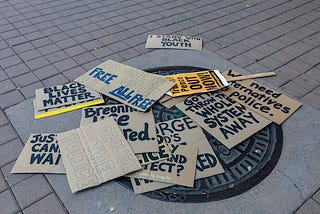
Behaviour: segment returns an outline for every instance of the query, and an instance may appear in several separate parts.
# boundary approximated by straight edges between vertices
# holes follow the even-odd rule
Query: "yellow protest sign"
[[[166,76],[167,80],[173,81],[177,84],[172,88],[170,90],[167,94],[173,97],[174,97],[199,93],[214,91],[222,88],[228,85],[228,83],[218,70],[211,71],[207,70],[209,71],[204,71],[189,73],[183,73],[172,75],[170,75]]]

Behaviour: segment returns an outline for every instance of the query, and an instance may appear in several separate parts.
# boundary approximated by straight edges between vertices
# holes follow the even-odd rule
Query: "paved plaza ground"
[[[307,111],[319,116],[320,101],[320,0],[314,0],[129,0],[125,1],[111,0],[0,0],[0,173],[0,213],[75,213],[67,198],[61,198],[55,185],[55,180],[42,174],[29,174],[11,175],[10,171],[24,145],[20,130],[17,131],[7,113],[17,109],[21,114],[23,110],[15,105],[24,106],[34,95],[34,90],[42,87],[57,85],[69,82],[93,67],[108,59],[135,64],[141,69],[156,67],[152,61],[146,61],[141,68],[135,59],[141,59],[145,56],[150,56],[158,50],[143,48],[148,34],[170,34],[199,36],[203,38],[204,54],[213,54],[247,72],[253,73],[276,70],[277,76],[264,79],[270,85],[303,103]],[[302,194],[298,204],[283,207],[281,213],[320,213],[320,182],[317,182],[312,189]],[[319,135],[314,131],[310,140],[317,146],[312,149],[319,151]],[[288,124],[303,121],[302,113],[298,111],[296,119]],[[186,64],[183,59],[173,59],[176,65]],[[262,202],[260,212],[269,213],[268,209]],[[319,155],[313,161],[319,171]],[[180,210],[175,213],[186,213],[183,209],[183,205],[179,204]],[[216,206],[224,207],[224,201],[219,201]],[[200,210],[205,213],[213,213],[213,210]],[[241,213],[250,213],[244,207]],[[141,208],[140,212],[145,213],[149,212]],[[254,190],[248,190],[249,194],[254,194]],[[284,138],[284,144],[291,144]],[[292,181],[299,190],[300,186]],[[131,214],[130,208],[126,212]],[[210,206],[215,206],[213,201]],[[217,67],[223,67],[217,63]]]

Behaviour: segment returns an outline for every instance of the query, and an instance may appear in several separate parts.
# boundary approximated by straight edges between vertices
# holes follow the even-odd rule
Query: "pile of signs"
[[[226,79],[240,75],[233,71],[228,71],[222,74],[218,71],[203,71],[172,75],[165,77],[148,73],[114,61],[108,60],[79,77],[73,83],[37,90],[34,104],[35,118],[41,118],[77,109],[82,108],[82,116],[79,128],[60,133],[44,133],[31,135],[12,170],[12,173],[66,173],[72,193],[95,186],[121,176],[130,177],[135,193],[141,193],[176,185],[193,187],[195,180],[223,173],[224,169],[203,132],[203,128],[227,147],[232,148],[273,121],[280,124],[302,105],[280,93],[251,80],[246,80],[228,83]],[[176,119],[156,123],[151,106],[157,102],[169,107],[176,105],[186,116]],[[107,105],[97,105],[103,102],[101,94],[119,101],[119,104]]]

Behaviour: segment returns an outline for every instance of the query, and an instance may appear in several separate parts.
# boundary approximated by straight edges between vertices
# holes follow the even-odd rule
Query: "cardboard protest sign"
[[[68,182],[73,193],[90,187],[96,186],[110,180],[140,169],[142,168],[133,152],[116,123],[112,118],[105,118],[104,120],[81,127],[80,128],[58,134],[58,140],[64,165],[66,169]]]
[[[107,61],[99,65],[76,79],[74,80],[105,95],[141,111],[146,111],[150,107],[172,87],[176,84],[175,83],[167,80],[165,77],[145,72],[129,66],[108,59]]]
[[[208,93],[198,94],[188,98],[175,106],[177,107],[218,140],[230,149],[261,129],[271,123],[271,121],[250,110],[249,109],[223,94],[219,92],[212,92]]]
[[[156,190],[162,189],[168,187],[173,186],[173,184],[158,182],[150,180],[135,178],[130,178],[131,183],[135,194],[139,194]]]
[[[257,113],[273,121],[278,124],[280,124],[283,122],[301,106],[301,103],[289,98],[281,93],[271,89],[267,87],[260,83],[256,82],[252,80],[242,80],[244,81],[231,82],[231,86],[226,90],[221,91],[237,102],[243,105]],[[230,70],[223,73],[227,77],[239,76],[240,74],[234,71]]]
[[[97,92],[87,88],[85,86],[78,83],[73,82],[67,84],[45,88],[37,89],[35,93],[36,94],[34,102],[34,107],[35,119],[37,119],[54,115],[67,112],[85,107],[104,103],[102,96]]]
[[[188,73],[182,73],[171,75],[166,76],[167,79],[175,82],[177,84],[167,92],[167,94],[173,97],[174,97],[193,94],[198,93],[208,92],[217,90],[229,85],[228,83],[218,70],[213,70],[215,71],[204,71]]]
[[[197,155],[198,151],[198,148],[186,145],[175,145],[171,144],[171,149],[172,153],[171,158],[163,161],[157,162],[152,163],[147,165],[144,165],[142,170],[132,173],[128,175],[130,177],[139,178],[162,182],[167,183],[177,184],[185,186],[193,187],[194,183],[196,164]]]
[[[29,138],[25,145],[14,166],[11,171],[11,173],[58,173],[65,174],[65,169],[62,162],[59,146],[57,142],[56,135],[55,133],[49,133],[47,134],[32,134]]]
[[[160,104],[162,105],[169,109],[172,108],[172,107],[186,99],[188,96],[182,96],[178,97],[175,97],[168,100]]]
[[[224,170],[217,157],[214,151],[210,145],[207,139],[202,130],[191,118],[187,117],[183,117],[167,121],[156,123],[158,134],[162,136],[168,144],[184,144],[196,147],[200,148],[199,149],[197,157],[196,174],[196,179],[203,178],[223,173]]]
[[[117,123],[117,124],[122,131],[124,136],[135,153],[156,152],[158,151],[158,145],[155,124],[154,118],[152,110],[145,112],[140,112],[130,107],[123,104],[118,104],[116,105],[110,105],[98,106],[86,108],[82,110],[81,126],[92,123],[98,121],[107,117],[112,117]]]
[[[145,48],[160,48],[179,49],[198,50],[202,50],[202,38],[196,37],[187,36],[167,35],[149,35],[146,43]]]
[[[141,165],[145,165],[148,164],[169,158],[171,154],[171,152],[166,143],[163,137],[158,135],[157,137],[158,141],[158,152],[150,152],[138,154],[136,154],[136,156],[138,159]]]

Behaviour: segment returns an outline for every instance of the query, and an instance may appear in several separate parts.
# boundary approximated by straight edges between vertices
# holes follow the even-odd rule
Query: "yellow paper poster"
[[[183,73],[172,75],[170,75],[166,76],[167,80],[173,81],[177,84],[167,92],[167,94],[173,97],[174,97],[199,93],[214,91],[222,88],[228,85],[228,83],[218,70],[209,71],[208,69],[208,71],[204,71],[188,73]]]

